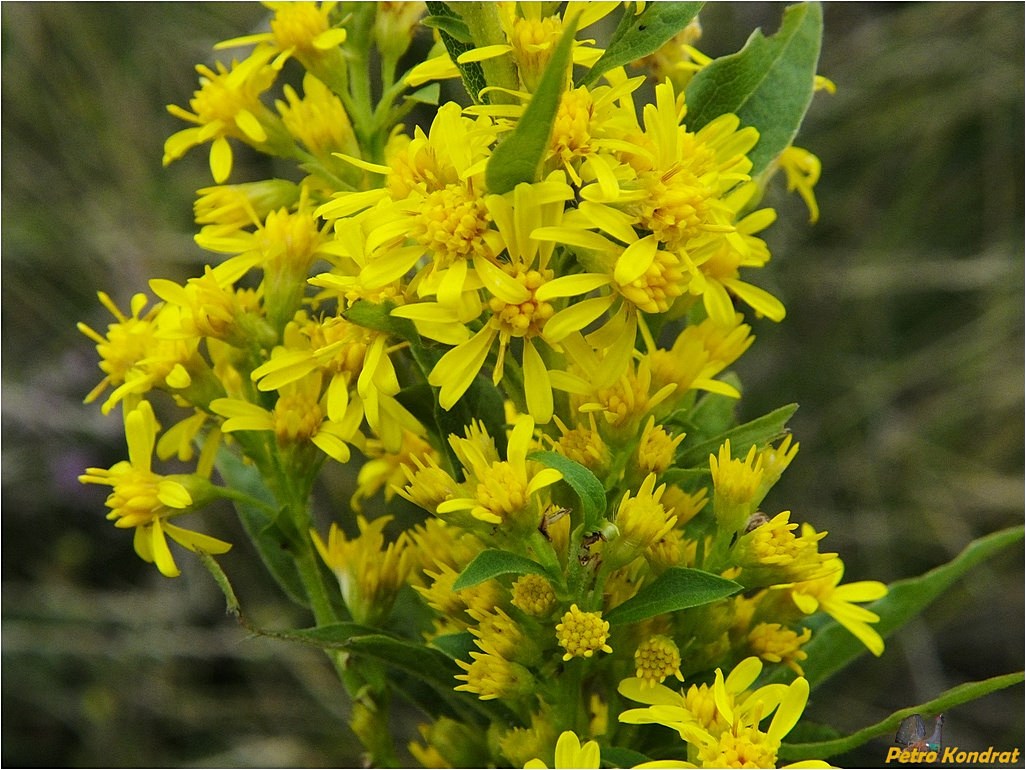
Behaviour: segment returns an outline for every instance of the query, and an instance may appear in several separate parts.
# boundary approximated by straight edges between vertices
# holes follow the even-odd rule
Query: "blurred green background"
[[[161,169],[162,140],[181,126],[163,110],[166,103],[186,104],[196,85],[194,63],[210,61],[213,42],[259,29],[266,11],[256,4],[151,4],[3,3],[2,14],[2,455],[2,763],[6,766],[355,766],[358,752],[344,721],[345,697],[319,651],[250,637],[224,614],[222,599],[202,568],[182,558],[183,577],[168,581],[133,555],[130,536],[104,521],[103,488],[79,486],[75,478],[87,466],[107,467],[124,456],[118,424],[80,401],[100,378],[92,344],[74,329],[79,319],[102,331],[110,319],[94,296],[102,288],[122,306],[153,277],[182,279],[197,272],[204,258],[192,240],[192,191],[210,183],[204,150]],[[822,157],[821,221],[812,227],[797,196],[769,194],[781,217],[767,235],[775,260],[755,279],[783,299],[790,313],[784,323],[756,322],[757,343],[738,366],[746,389],[741,416],[750,418],[789,401],[802,405],[791,425],[803,449],[766,504],[830,531],[829,543],[848,563],[846,578],[890,581],[918,574],[953,557],[973,538],[1024,520],[1023,4],[1013,3],[828,3],[821,73],[837,82],[837,95],[818,95],[798,143]],[[976,571],[890,640],[883,660],[865,659],[816,693],[807,713],[849,732],[967,681],[1023,668],[1023,552],[1020,547]],[[1021,685],[948,713],[944,742],[967,749],[1024,747]],[[213,513],[212,528],[238,545],[224,561],[254,622],[275,627],[306,622],[251,570],[252,555],[227,510]],[[755,26],[776,30],[783,4],[709,4],[700,49],[713,56],[738,49]],[[888,742],[882,739],[835,761],[843,765],[880,765]],[[241,153],[239,179],[266,176],[260,160]]]

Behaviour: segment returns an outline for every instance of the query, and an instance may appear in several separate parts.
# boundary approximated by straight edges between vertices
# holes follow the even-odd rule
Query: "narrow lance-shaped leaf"
[[[435,0],[429,0],[425,3],[433,23],[429,26],[435,27],[451,59],[459,69],[467,92],[475,103],[481,103],[479,93],[487,85],[480,63],[472,61],[462,65],[457,62],[458,57],[474,47],[465,23],[457,12],[450,7],[448,3]]]
[[[887,596],[866,607],[881,617],[873,627],[885,639],[913,618],[919,616],[927,606],[970,570],[1003,549],[1023,539],[1023,527],[1013,527],[975,540],[951,561],[920,576],[895,582],[889,586]],[[801,664],[806,676],[813,688],[857,658],[867,653],[866,647],[844,627],[831,619],[814,631],[811,641],[803,647],[809,658]],[[778,669],[767,676],[764,681],[781,681],[789,677],[787,671]]]
[[[786,423],[798,408],[796,404],[791,404],[779,408],[754,420],[731,429],[711,439],[706,440],[689,447],[686,438],[678,454],[676,465],[683,468],[690,468],[698,466],[707,467],[709,455],[716,454],[721,445],[729,439],[731,443],[731,448],[735,456],[744,456],[752,445],[763,446],[786,435]]]
[[[547,451],[530,453],[529,459],[536,460],[562,473],[564,482],[572,488],[580,500],[584,524],[587,531],[596,529],[606,510],[606,499],[603,485],[589,469],[565,456],[555,452]]]
[[[705,2],[654,2],[646,5],[645,10],[637,15],[630,6],[625,7],[623,15],[604,52],[589,71],[579,78],[577,86],[593,86],[603,74],[611,69],[629,64],[655,52],[691,22],[699,12]]]
[[[273,511],[277,505],[273,497],[264,484],[257,469],[244,463],[228,450],[222,449],[217,456],[216,467],[228,486],[243,493],[256,501],[266,501],[266,507],[236,499],[233,503],[243,526],[268,570],[286,594],[299,605],[308,606],[305,590],[294,561],[289,551],[291,535],[283,531],[269,511]]]
[[[686,93],[687,113],[686,122],[689,130],[694,132],[726,112],[737,114],[743,126],[754,126],[760,133],[759,142],[750,154],[754,175],[758,174],[790,144],[797,132],[811,101],[822,36],[822,9],[818,3],[803,3],[786,8],[780,30],[768,39],[757,29],[741,50],[734,54],[717,59],[697,73],[688,85]]]
[[[532,560],[522,556],[505,551],[494,549],[490,549],[480,552],[469,565],[462,571],[453,584],[453,590],[457,591],[472,587],[492,578],[506,574],[532,574],[547,575],[545,568]]]
[[[548,144],[562,94],[566,84],[566,74],[570,64],[576,26],[576,18],[569,23],[555,48],[536,90],[512,133],[505,137],[495,149],[487,164],[485,175],[488,191],[497,194],[503,194],[512,190],[520,183],[537,181],[540,169]]]
[[[744,589],[740,584],[701,570],[686,568],[669,568],[650,584],[644,587],[634,596],[605,614],[604,618],[612,625],[638,622],[662,614],[711,603],[730,596]]]

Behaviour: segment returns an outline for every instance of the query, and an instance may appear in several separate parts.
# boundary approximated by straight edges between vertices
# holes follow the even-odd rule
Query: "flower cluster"
[[[222,43],[243,57],[199,68],[200,84],[188,107],[169,110],[192,125],[167,139],[165,164],[208,142],[213,185],[198,192],[196,242],[213,256],[198,278],[150,281],[159,304],[134,296],[129,316],[101,293],[114,318],[105,335],[81,326],[95,343],[105,377],[89,399],[111,388],[102,410],[123,410],[130,461],[87,472],[82,481],[111,485],[110,519],[136,532],[135,550],[169,577],[178,573],[165,536],[192,551],[221,554],[229,544],[167,522],[218,496],[235,500],[256,547],[284,589],[310,607],[330,651],[353,638],[336,662],[356,702],[352,727],[375,759],[387,760],[383,659],[448,660],[450,696],[475,706],[440,709],[409,750],[425,764],[568,762],[597,766],[598,746],[627,739],[619,724],[667,723],[688,743],[687,760],[711,766],[768,766],[806,703],[807,615],[827,612],[879,655],[876,615],[854,604],[881,597],[881,583],[838,585],[844,565],[788,512],[762,513],[767,494],[798,452],[778,414],[737,429],[731,415],[740,384],[728,370],[753,343],[752,319],[783,320],[784,304],[758,283],[771,254],[762,234],[776,216],[758,201],[778,168],[815,213],[816,157],[788,145],[757,167],[760,126],[685,98],[685,86],[711,62],[693,47],[700,30],[684,10],[675,11],[679,35],[653,44],[631,68],[590,37],[612,13],[626,30],[645,4],[566,3],[433,4],[434,49],[420,64],[399,72],[428,34],[421,3],[270,3],[270,31]],[[294,169],[289,178],[234,182],[243,145]],[[462,77],[471,103],[444,102],[419,124],[401,125],[418,104],[435,103],[439,79]],[[322,471],[341,464],[354,468],[345,500],[312,495]],[[195,474],[162,477],[150,470],[154,446],[160,459],[198,460]],[[749,690],[763,663],[794,671],[794,683]],[[181,417],[157,440],[156,402]],[[485,731],[475,722],[493,700],[504,709]],[[388,641],[362,661],[359,641],[380,637]],[[670,676],[691,686],[680,695],[661,685]],[[650,705],[618,715],[627,697]]]

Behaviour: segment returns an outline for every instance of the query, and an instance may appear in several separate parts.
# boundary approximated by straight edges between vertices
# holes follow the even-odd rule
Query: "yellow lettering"
[[[898,758],[901,753],[901,748],[897,746],[890,746],[884,763],[890,763],[894,759]]]
[[[937,751],[927,751],[921,761],[925,763],[932,764],[937,762]]]
[[[952,747],[950,746],[945,748],[942,756],[941,763],[953,763],[955,760],[955,754],[957,747]]]

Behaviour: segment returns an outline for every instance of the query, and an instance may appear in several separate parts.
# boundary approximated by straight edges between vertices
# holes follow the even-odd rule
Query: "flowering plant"
[[[196,243],[219,258],[184,285],[158,278],[123,311],[104,293],[100,299],[115,317],[105,334],[81,327],[96,343],[105,378],[89,397],[122,416],[129,458],[108,469],[90,467],[80,480],[111,486],[108,519],[134,533],[135,552],[169,578],[179,573],[169,539],[202,560],[248,629],[324,648],[352,700],[350,725],[374,765],[402,762],[389,727],[389,702],[398,695],[419,706],[426,720],[408,751],[423,766],[774,765],[794,758],[809,767],[898,726],[903,711],[849,738],[788,743],[814,687],[861,653],[883,654],[883,639],[976,562],[1022,536],[1016,529],[980,541],[942,570],[891,588],[873,580],[842,583],[843,561],[820,546],[826,536],[787,510],[766,514],[768,494],[799,451],[786,426],[794,405],[738,425],[739,379],[728,370],[753,342],[751,318],[783,321],[784,305],[757,282],[771,252],[762,235],[776,216],[759,202],[780,173],[817,219],[818,159],[793,143],[815,90],[834,86],[816,74],[822,22],[818,4],[791,6],[774,36],[755,33],[738,53],[712,61],[696,49],[700,3],[271,3],[270,31],[218,44],[242,57],[205,67],[188,109],[168,108],[191,125],[166,140],[165,164],[207,144],[214,185],[198,191]],[[270,631],[250,624],[216,558],[232,545],[171,521],[219,499],[231,500],[256,552],[285,595],[311,612],[312,628]],[[242,146],[290,164],[282,178],[231,183],[234,152]],[[919,708],[934,713],[1017,680],[1014,674],[954,690]],[[348,500],[324,496],[317,485],[340,465],[356,467]],[[154,458],[195,464],[195,472],[165,475],[153,471]],[[436,43],[424,58],[411,50],[417,29],[431,30]],[[441,82],[460,79],[467,98],[443,103]]]

